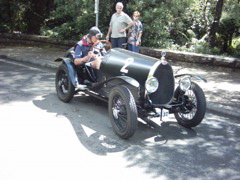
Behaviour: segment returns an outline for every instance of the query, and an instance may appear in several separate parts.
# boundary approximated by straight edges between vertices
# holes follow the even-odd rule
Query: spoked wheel
[[[118,86],[118,87],[113,88],[110,94],[109,99],[109,105],[108,103],[109,109],[109,114],[112,126],[114,130],[118,136],[124,139],[126,139],[130,137],[135,133],[137,126],[137,110],[136,106],[135,101],[130,91],[126,87],[122,86]]]
[[[205,96],[203,91],[196,83],[192,82],[191,88],[185,92],[185,94],[179,98],[182,98],[183,104],[184,105],[180,106],[179,111],[174,113],[175,117],[180,125],[181,125],[188,128],[193,127],[194,127],[200,124],[204,117],[206,110],[206,101]],[[177,95],[177,96],[181,94],[180,91],[181,91],[179,87],[177,87],[175,95]]]
[[[62,100],[64,102],[69,102],[73,97],[75,91],[75,87],[72,85],[69,74],[68,70],[65,64],[61,64],[58,69],[56,74],[55,81],[55,85],[57,94],[60,100]]]

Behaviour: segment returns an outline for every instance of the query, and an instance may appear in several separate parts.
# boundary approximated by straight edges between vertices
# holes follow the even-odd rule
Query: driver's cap
[[[102,34],[100,30],[95,26],[93,27],[89,30],[88,38],[92,38],[90,37],[95,36],[98,38],[101,38],[102,36]]]

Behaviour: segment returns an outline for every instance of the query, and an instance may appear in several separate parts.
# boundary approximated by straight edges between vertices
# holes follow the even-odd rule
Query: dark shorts
[[[139,46],[135,46],[129,43],[128,44],[128,50],[135,52],[139,52],[138,53],[140,52],[140,47]]]
[[[125,37],[121,37],[119,38],[111,38],[112,49],[113,48],[117,48],[115,47],[124,48],[123,44],[127,43],[126,42],[126,38]]]

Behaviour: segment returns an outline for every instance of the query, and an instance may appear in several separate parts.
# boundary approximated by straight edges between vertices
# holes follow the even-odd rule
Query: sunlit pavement
[[[0,174],[1,180],[42,180],[79,179],[97,179],[101,176],[101,179],[112,179],[115,175],[110,172],[115,171],[117,168],[124,169],[124,174],[118,174],[117,177],[126,178],[134,172],[134,168],[127,169],[124,165],[121,155],[113,154],[108,154],[107,158],[103,156],[95,155],[87,150],[79,141],[75,133],[71,124],[67,118],[63,116],[57,116],[56,113],[48,113],[36,107],[34,109],[31,102],[15,102],[1,107],[0,134]],[[92,135],[90,134],[94,131],[86,127],[85,129],[87,134]],[[140,176],[137,172],[135,177],[141,179],[142,175]]]
[[[208,179],[238,179],[239,175],[240,130],[239,119],[215,114],[207,113],[202,123],[194,129],[187,129],[179,126],[172,115],[161,122],[155,118],[150,124],[140,121],[135,135],[127,141],[117,137],[112,128],[108,116],[107,106],[100,102],[96,102],[94,98],[88,97],[82,93],[75,97],[71,103],[66,104],[58,101],[54,87],[54,73],[30,67],[19,62],[18,72],[4,72],[4,67],[0,66],[1,87],[0,92],[1,97],[0,116],[0,176],[1,180],[64,179],[139,179],[143,180],[156,179],[185,179],[189,178]],[[205,95],[218,100],[226,103],[225,97],[215,96],[209,92],[215,89],[215,93],[222,93],[216,89],[229,90],[228,85],[232,85],[232,91],[227,98],[234,97],[236,81],[233,75],[229,80],[227,73],[198,71],[192,66],[193,73],[200,72],[208,77],[208,82],[211,86],[206,86],[210,91]],[[5,66],[11,69],[17,62],[10,61],[12,65]],[[31,75],[25,68],[30,69]],[[216,78],[221,76],[221,81]],[[21,84],[25,82],[27,86]]]
[[[42,101],[47,97],[39,96],[32,101],[20,102],[15,102],[1,106],[0,125],[0,174],[1,180],[51,180],[55,179],[59,180],[96,179],[115,179],[119,180],[125,178],[146,180],[151,179],[174,179],[178,177],[188,178],[187,177],[203,179],[208,178],[224,178],[237,179],[239,176],[239,156],[236,154],[240,152],[239,135],[239,131],[240,125],[233,121],[228,121],[228,119],[211,114],[207,114],[201,125],[193,130],[186,129],[178,125],[172,116],[165,118],[162,123],[158,119],[154,119],[151,126],[146,125],[140,121],[137,132],[132,139],[125,141],[118,138],[110,127],[110,122],[101,120],[103,124],[109,131],[102,134],[99,122],[92,128],[90,124],[91,120],[85,120],[77,114],[82,113],[83,110],[77,111],[73,117],[78,116],[73,123],[69,116],[60,114],[55,112],[49,112],[33,104],[34,101]],[[49,110],[55,106],[66,106],[63,104],[48,104],[45,108]],[[54,94],[49,98],[55,98]]]

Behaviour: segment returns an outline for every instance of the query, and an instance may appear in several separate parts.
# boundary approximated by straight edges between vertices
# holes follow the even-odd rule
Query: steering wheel
[[[95,47],[96,46],[100,43],[99,42],[101,42],[106,50],[108,50],[112,48],[112,45],[110,41],[106,40],[99,40],[99,41],[93,44],[93,45],[90,50],[91,52],[94,48],[96,49],[100,49],[99,48],[95,48]],[[105,47],[108,46],[108,48]]]

